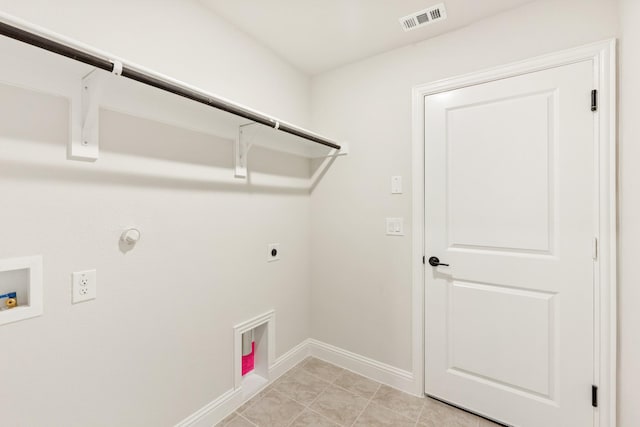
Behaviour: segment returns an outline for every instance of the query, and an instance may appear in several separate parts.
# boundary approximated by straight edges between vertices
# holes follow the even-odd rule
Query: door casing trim
[[[594,132],[597,147],[596,158],[600,172],[594,179],[594,190],[597,195],[597,211],[599,215],[596,233],[599,245],[598,258],[594,265],[595,291],[595,312],[594,385],[598,386],[599,406],[594,412],[594,427],[616,427],[617,351],[617,121],[617,84],[616,39],[602,41],[506,65],[416,86],[412,90],[412,211],[413,219],[412,242],[412,355],[416,394],[424,395],[425,385],[425,321],[424,289],[426,268],[422,256],[429,256],[425,252],[425,230],[424,123],[424,98],[429,95],[566,65],[587,60],[593,61],[594,71],[594,89],[598,89],[598,111],[594,112],[596,118]]]

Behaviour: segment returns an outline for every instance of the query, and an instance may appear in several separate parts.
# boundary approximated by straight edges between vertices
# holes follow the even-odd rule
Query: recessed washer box
[[[0,311],[0,325],[6,324],[39,316],[43,314],[43,294],[42,290],[43,286],[42,275],[42,255],[34,256],[4,259],[0,259],[0,295],[4,295],[16,292],[17,305],[13,308],[6,308],[6,298],[0,299],[0,308],[4,308]]]

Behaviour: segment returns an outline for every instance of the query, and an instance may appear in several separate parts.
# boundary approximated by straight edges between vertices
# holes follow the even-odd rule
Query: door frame
[[[617,125],[616,39],[599,42],[481,71],[416,86],[412,89],[412,194],[413,208],[412,252],[413,256],[412,270],[412,355],[416,394],[425,395],[425,289],[426,271],[423,256],[427,255],[425,251],[425,188],[424,160],[425,120],[424,98],[429,95],[557,67],[591,59],[594,69],[594,89],[598,89],[598,107],[594,129],[596,149],[595,164],[599,173],[594,178],[594,191],[599,217],[594,236],[598,238],[598,257],[594,265],[595,291],[594,317],[595,321],[594,340],[594,385],[598,386],[598,406],[595,410],[595,427],[616,427],[617,335]]]

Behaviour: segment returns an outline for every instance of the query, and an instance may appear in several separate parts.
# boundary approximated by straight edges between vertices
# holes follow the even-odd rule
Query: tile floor
[[[405,427],[498,427],[498,425],[429,398],[423,399],[409,395],[315,358],[308,358],[288,372],[220,423],[215,427],[331,427],[344,426],[375,427],[382,426]]]

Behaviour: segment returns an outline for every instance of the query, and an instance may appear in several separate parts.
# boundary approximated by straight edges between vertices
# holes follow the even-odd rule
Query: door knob
[[[430,257],[428,261],[430,265],[434,267],[441,266],[449,266],[449,264],[441,263],[438,257]]]

